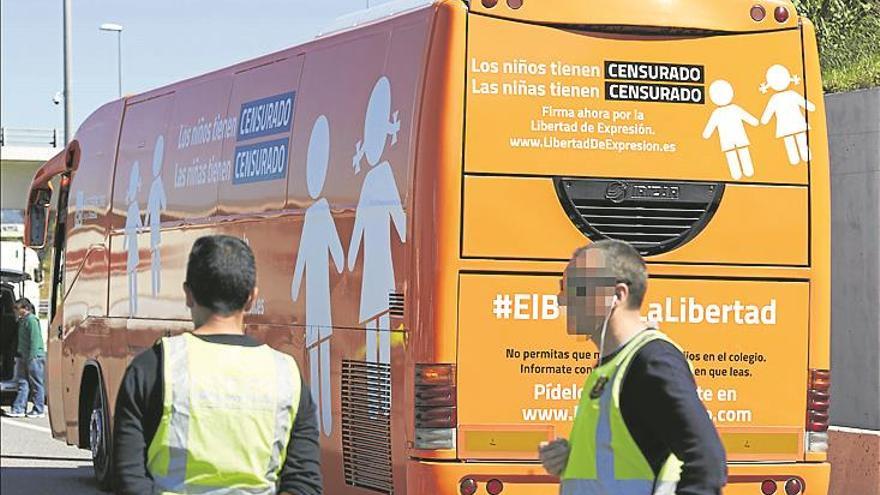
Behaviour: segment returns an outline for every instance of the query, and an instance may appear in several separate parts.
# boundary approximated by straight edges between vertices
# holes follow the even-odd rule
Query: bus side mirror
[[[42,188],[33,190],[31,192],[26,212],[24,237],[28,247],[34,248],[38,249],[44,247],[46,241],[48,226],[48,213],[51,197],[51,190]]]

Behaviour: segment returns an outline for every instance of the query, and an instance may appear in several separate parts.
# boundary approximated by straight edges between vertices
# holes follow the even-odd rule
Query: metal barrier
[[[0,146],[10,146],[14,145],[29,146],[47,146],[57,147],[61,145],[59,137],[59,133],[57,129],[36,129],[18,128],[0,127]]]

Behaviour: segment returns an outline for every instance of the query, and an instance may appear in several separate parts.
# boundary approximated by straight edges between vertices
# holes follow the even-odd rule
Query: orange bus
[[[181,290],[189,247],[201,234],[222,233],[244,237],[256,251],[261,297],[246,320],[247,333],[297,358],[318,406],[327,494],[551,494],[558,485],[537,463],[538,442],[569,433],[581,385],[598,357],[593,343],[568,336],[555,298],[563,265],[576,247],[605,237],[629,241],[646,256],[651,279],[644,315],[682,344],[695,369],[700,393],[721,434],[730,461],[727,494],[827,494],[829,467],[825,455],[829,380],[829,171],[824,112],[814,27],[786,0],[446,0],[389,3],[341,19],[312,42],[107,104],[88,117],[65,150],[38,170],[29,194],[27,236],[34,247],[51,238],[54,266],[48,372],[52,434],[93,452],[96,476],[105,485],[110,478],[112,408],[126,363],[159,337],[191,329]],[[51,210],[57,214],[53,236],[46,231]]]

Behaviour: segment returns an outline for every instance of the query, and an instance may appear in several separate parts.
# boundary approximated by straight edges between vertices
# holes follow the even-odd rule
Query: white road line
[[[828,430],[838,431],[842,433],[857,434],[861,435],[874,436],[880,436],[880,430],[873,430],[858,428],[839,426],[830,426]]]
[[[48,428],[24,422],[6,418],[7,417],[2,417],[0,420],[3,424],[7,424],[23,428],[41,432],[46,433],[51,435],[51,430]]]

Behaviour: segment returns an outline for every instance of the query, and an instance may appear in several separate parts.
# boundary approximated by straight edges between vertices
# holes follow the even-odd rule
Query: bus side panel
[[[461,199],[461,182],[465,88],[465,60],[467,12],[465,4],[457,2],[445,2],[438,5],[427,62],[417,149],[413,204],[415,220],[421,226],[413,232],[412,276],[410,280],[410,315],[412,320],[406,373],[413,373],[416,363],[455,363],[457,351],[457,300]],[[455,450],[423,451],[414,449],[415,424],[413,412],[405,412],[410,457],[455,459]],[[414,411],[414,386],[408,385],[405,400],[401,405],[402,411]],[[412,479],[420,475],[410,467],[408,493],[425,493],[412,489]]]
[[[49,411],[53,435],[62,436],[68,431],[67,442],[78,442],[78,429],[68,427],[76,424],[79,405],[79,385],[73,369],[81,369],[79,335],[88,329],[100,325],[107,312],[107,276],[109,263],[108,238],[108,217],[112,187],[112,177],[123,107],[121,100],[101,107],[82,124],[68,149],[71,154],[73,171],[67,203],[63,283],[57,289],[60,295],[56,312],[62,319],[56,318],[48,333],[48,401],[54,405]]]
[[[175,92],[129,105],[123,125],[114,194],[111,244],[112,256],[109,313],[112,318],[174,319],[189,320],[189,313],[181,298],[186,261],[194,236],[193,225],[203,225],[216,211],[219,182],[231,178],[231,160],[222,159],[223,144],[227,134],[227,111],[232,83],[231,77],[219,77],[188,86]],[[125,332],[132,353],[151,345],[164,329],[158,324],[156,328]],[[228,133],[234,135],[234,123]]]
[[[365,493],[369,483],[388,484],[399,491],[405,486],[405,430],[396,397],[404,397],[405,332],[411,327],[402,314],[389,312],[393,293],[402,294],[408,306],[413,299],[408,287],[413,228],[411,184],[422,73],[432,10],[426,9],[368,28],[329,39],[306,52],[302,78],[298,92],[289,170],[287,208],[295,217],[247,224],[244,230],[267,264],[274,259],[272,270],[260,270],[267,306],[266,315],[253,315],[254,323],[293,322],[293,334],[279,335],[280,327],[254,329],[280,349],[302,349],[302,355],[295,354],[319,406],[324,481],[327,493]],[[348,420],[362,404],[357,397],[344,404],[342,385],[355,378],[349,370],[369,360],[366,352],[367,326],[377,326],[390,332],[391,409],[390,442],[388,461],[377,451],[371,459],[363,457],[363,434]],[[367,430],[386,428],[376,421]],[[376,475],[368,481],[363,474],[368,472]],[[322,383],[330,383],[329,395]]]
[[[102,317],[106,315],[107,290],[106,283],[108,258],[107,241],[109,225],[107,215],[110,209],[110,199],[112,191],[112,175],[123,108],[121,102],[116,102],[100,109],[81,126],[73,140],[77,148],[75,170],[72,176],[67,216],[67,230],[65,256],[65,327],[76,326],[88,317]]]
[[[808,139],[812,153],[810,158],[811,194],[810,200],[811,230],[811,263],[812,267],[811,294],[810,344],[809,367],[815,369],[830,369],[830,349],[831,275],[830,271],[831,241],[830,169],[826,121],[815,29],[809,20],[802,18],[802,36],[806,78],[806,99],[815,104],[816,110],[806,116],[811,128],[808,132]]]

